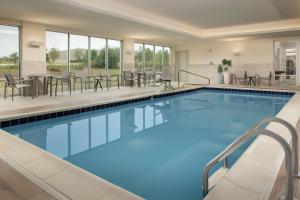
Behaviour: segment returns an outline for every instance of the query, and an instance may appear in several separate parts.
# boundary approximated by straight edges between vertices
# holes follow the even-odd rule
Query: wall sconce
[[[235,56],[240,56],[241,55],[241,51],[234,51],[233,54]]]
[[[31,41],[30,43],[29,41],[29,46],[33,48],[39,48],[44,45],[45,45],[45,42],[37,41]]]

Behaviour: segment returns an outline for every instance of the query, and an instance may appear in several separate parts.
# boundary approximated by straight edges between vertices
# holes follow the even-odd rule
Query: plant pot
[[[219,84],[223,84],[224,82],[224,80],[223,73],[218,73],[218,82]]]
[[[224,77],[224,82],[225,84],[229,84],[230,82],[230,72],[227,71],[223,73]]]

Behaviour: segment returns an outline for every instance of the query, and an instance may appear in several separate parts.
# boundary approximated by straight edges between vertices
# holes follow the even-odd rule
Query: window
[[[92,75],[100,75],[100,72],[107,71],[111,74],[120,74],[121,64],[121,47],[122,49],[121,41],[80,35],[76,35],[68,33],[61,33],[46,31],[47,69],[49,74],[61,75],[63,71],[67,71],[69,70],[75,73],[79,71],[86,70]],[[67,61],[69,57],[70,61]],[[76,88],[74,89],[79,89],[80,87]]]
[[[162,71],[166,66],[170,66],[171,64],[171,49],[170,47],[156,46],[148,44],[135,43],[134,45],[134,49],[135,69],[138,71],[145,71],[149,70]]]
[[[68,35],[64,33],[51,32],[47,31],[46,34],[46,53],[47,69],[47,73],[50,74],[55,75],[59,75],[64,71],[68,71]]]
[[[159,46],[155,46],[155,70],[158,71],[162,71],[163,65],[163,47]]]
[[[145,70],[149,70],[153,69],[154,53],[154,46],[152,45],[145,45],[144,54],[145,52]]]
[[[119,74],[120,72],[120,56],[121,46],[121,42],[116,40],[108,40],[108,53],[107,68],[109,73],[112,74]]]
[[[10,73],[17,77],[19,76],[19,31],[18,27],[10,26],[0,25],[0,79],[1,79],[5,78],[3,77],[4,73]],[[4,82],[2,80],[0,83],[0,92],[3,93]]]
[[[143,69],[143,44],[137,43],[135,43],[134,46],[134,51],[135,67],[136,71],[142,71]]]
[[[91,37],[90,41],[91,43],[91,74],[95,75],[99,75],[101,71],[105,71],[106,65],[105,61],[106,53],[106,40],[101,38],[97,38]]]
[[[71,33],[70,38],[70,60],[71,70],[72,72],[81,71],[85,69],[88,69],[88,38],[87,36],[73,35]]]
[[[167,47],[164,47],[163,60],[163,66],[166,67],[171,65],[171,48]]]

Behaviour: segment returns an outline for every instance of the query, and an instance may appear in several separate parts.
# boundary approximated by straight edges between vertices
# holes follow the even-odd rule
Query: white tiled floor
[[[88,90],[81,93],[79,91],[73,92],[71,96],[69,93],[59,94],[56,96],[51,97],[49,96],[40,96],[34,100],[29,97],[23,97],[19,96],[12,102],[10,98],[6,99],[0,98],[0,119],[7,118],[18,115],[24,115],[36,112],[42,112],[40,113],[62,109],[69,107],[75,107],[80,105],[84,106],[85,105],[101,103],[108,101],[111,101],[124,98],[133,98],[139,95],[148,95],[158,93],[164,89],[161,87],[142,87],[141,88],[135,87],[122,87],[119,89],[115,88],[111,88],[108,90],[99,90],[95,92],[92,90]]]

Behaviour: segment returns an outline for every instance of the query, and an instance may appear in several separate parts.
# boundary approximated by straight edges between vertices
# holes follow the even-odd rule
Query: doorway
[[[187,51],[177,51],[176,54],[176,64],[178,72],[180,70],[188,70],[189,60],[189,52]],[[182,79],[180,81],[186,82],[188,81],[188,77],[186,73],[182,74],[180,78]]]
[[[294,86],[299,85],[297,76],[299,71],[297,66],[298,60],[298,47],[297,41],[274,41],[274,62],[275,80],[275,84],[278,85]]]

